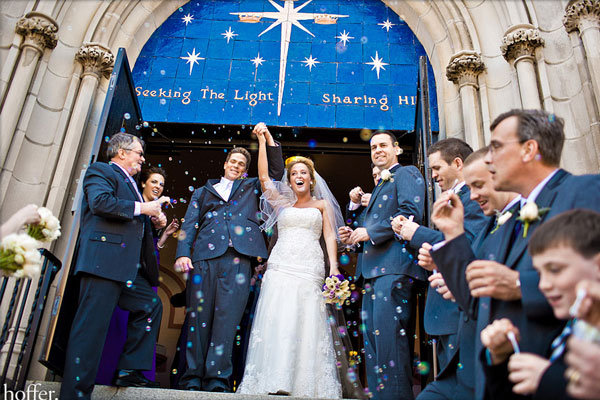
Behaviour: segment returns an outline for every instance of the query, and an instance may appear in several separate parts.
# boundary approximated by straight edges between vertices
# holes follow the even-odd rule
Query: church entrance
[[[399,163],[422,165],[423,148],[416,128],[418,96],[419,59],[425,52],[405,23],[380,1],[343,2],[311,3],[304,8],[311,29],[296,29],[298,21],[277,29],[269,21],[268,2],[235,1],[189,2],[169,17],[144,46],[131,71],[123,48],[118,53],[90,162],[105,161],[104,150],[110,136],[119,130],[142,136],[146,143],[146,165],[162,167],[167,173],[164,194],[173,198],[173,204],[166,211],[168,218],[183,218],[193,191],[206,183],[207,179],[220,177],[228,150],[236,146],[247,147],[253,156],[248,175],[256,176],[257,145],[251,133],[255,123],[265,122],[275,138],[283,147],[284,157],[303,155],[313,159],[320,175],[324,177],[342,208],[347,205],[349,189],[359,185],[368,193],[373,187],[370,164],[369,138],[373,130],[384,129],[395,133],[403,150]],[[156,359],[156,378],[163,387],[170,387],[171,377],[179,372],[173,364],[184,319],[184,308],[171,305],[170,298],[185,289],[184,277],[173,271],[177,241],[170,238],[160,255],[161,286],[157,289],[164,308]],[[54,338],[46,352],[46,365],[60,372],[69,326],[69,307],[76,303],[74,295],[69,295],[68,284],[62,283],[63,294],[60,312],[50,323],[56,327]],[[358,298],[347,318],[355,348],[360,349],[360,323]],[[432,108],[431,130],[437,131],[437,102],[434,89],[423,104]],[[348,275],[353,274],[356,258],[351,255],[339,264]],[[283,7],[294,7],[293,0],[283,0]],[[260,12],[249,12],[257,3],[262,5]],[[429,66],[423,61],[421,71]],[[424,84],[434,85],[433,78]]]
[[[144,137],[146,144],[146,164],[163,168],[167,174],[164,195],[172,197],[173,205],[164,210],[170,219],[175,218],[182,219],[187,209],[193,190],[205,184],[207,180],[222,177],[223,164],[229,150],[235,146],[249,148],[252,158],[248,176],[257,176],[257,146],[252,134],[253,125],[213,125],[168,123],[151,123],[152,133]],[[343,210],[348,202],[348,193],[354,186],[361,186],[365,192],[371,192],[373,188],[369,142],[370,130],[299,128],[269,126],[270,131],[283,148],[284,159],[298,154],[309,157],[314,161],[319,174],[325,179]],[[165,288],[159,292],[165,308],[165,315],[173,314],[176,318],[166,318],[161,330],[160,345],[164,347],[166,359],[157,365],[157,378],[166,385],[176,368],[172,365],[181,323],[182,310],[169,306],[169,296],[185,282],[172,271],[177,241],[171,238],[160,254],[161,266]],[[348,331],[353,339],[355,349],[360,349],[360,321],[359,314],[360,298],[356,297],[356,302],[347,308]],[[400,162],[405,165],[415,163],[415,134],[411,132],[395,131],[403,151]],[[356,254],[345,253],[340,258],[340,266],[347,276],[352,276],[356,265]],[[240,331],[240,340],[235,349],[242,353],[244,336],[248,328],[242,324]]]

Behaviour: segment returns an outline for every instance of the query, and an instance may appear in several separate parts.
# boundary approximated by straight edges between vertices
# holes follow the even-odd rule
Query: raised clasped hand
[[[266,143],[270,145],[272,145],[273,140],[269,131],[265,123],[261,122],[260,122],[254,126],[253,132],[256,136],[259,143]]]

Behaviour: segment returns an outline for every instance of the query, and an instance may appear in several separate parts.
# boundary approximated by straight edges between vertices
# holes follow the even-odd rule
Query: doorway
[[[252,136],[253,125],[209,125],[170,123],[150,123],[150,129],[145,129],[143,137],[146,143],[146,166],[159,166],[167,172],[164,194],[171,197],[174,204],[165,210],[169,220],[173,218],[183,219],[193,191],[206,183],[207,179],[221,178],[223,170],[223,164],[229,150],[234,147],[244,147],[250,150],[252,158],[248,174],[252,177],[257,175],[257,142]],[[296,155],[307,156],[315,162],[316,169],[326,181],[341,207],[343,213],[349,199],[348,193],[354,186],[361,186],[366,193],[373,189],[369,143],[371,131],[364,130],[320,129],[281,127],[269,127],[270,131],[283,148],[284,159]],[[160,256],[162,282],[159,291],[163,305],[163,317],[157,354],[157,379],[163,387],[169,387],[170,374],[176,373],[172,365],[183,320],[183,308],[172,307],[169,297],[186,287],[182,275],[173,271],[177,243],[175,239],[169,239]],[[416,163],[414,132],[395,131],[403,151],[400,161],[403,165]],[[355,349],[360,349],[359,296],[345,316]],[[348,254],[340,262],[340,266],[347,276],[352,276],[356,266],[356,255]],[[236,346],[242,346],[247,326],[241,326],[239,332],[241,340],[236,342]]]

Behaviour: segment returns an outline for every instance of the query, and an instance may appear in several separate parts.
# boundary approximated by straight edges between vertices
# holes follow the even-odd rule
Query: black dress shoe
[[[137,387],[156,388],[160,388],[160,384],[156,382],[150,380],[143,376],[141,372],[137,370],[121,370],[117,372],[117,377],[115,381],[115,385],[121,387]]]
[[[230,390],[221,386],[217,386],[211,389],[210,388],[210,392],[230,392]]]

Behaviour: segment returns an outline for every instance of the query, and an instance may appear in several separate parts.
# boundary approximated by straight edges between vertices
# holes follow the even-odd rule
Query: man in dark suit
[[[429,384],[419,396],[419,399],[455,398],[466,399],[473,398],[474,392],[473,363],[459,363],[459,353],[460,349],[458,331],[461,318],[461,312],[457,303],[445,299],[435,290],[428,290],[424,314],[424,326],[427,333],[436,337],[437,355],[439,362],[439,370],[436,381]],[[432,171],[432,177],[443,191],[452,191],[457,194],[465,210],[464,217],[464,228],[469,241],[473,241],[475,237],[486,225],[487,219],[476,202],[470,199],[470,192],[463,175],[464,160],[472,153],[472,148],[464,141],[454,138],[449,138],[437,142],[428,149],[429,164]],[[392,222],[392,228],[417,251],[425,243],[434,244],[444,240],[441,232],[420,225],[399,215]],[[439,281],[432,279],[432,285]],[[467,316],[462,314],[463,319]]]
[[[449,270],[445,264],[436,265],[432,263],[428,247],[420,248],[419,264],[428,269],[436,268],[442,273],[444,285],[437,288],[445,299],[452,299],[461,307],[457,332],[458,353],[457,376],[459,381],[465,381],[472,388],[476,388],[483,381],[482,367],[475,355],[481,350],[481,343],[477,334],[477,299],[471,296],[465,277],[466,264],[461,270]],[[463,166],[463,175],[470,192],[470,199],[478,204],[486,218],[484,227],[471,242],[471,248],[480,250],[486,246],[486,241],[495,234],[499,234],[502,223],[506,218],[508,212],[519,200],[518,194],[510,192],[498,192],[493,189],[492,175],[487,168],[484,158],[487,153],[487,148],[482,148],[470,154],[465,160]],[[430,390],[426,388],[423,395],[439,386],[447,386],[447,382],[452,382],[453,377],[445,373]],[[468,396],[460,396],[452,390],[438,390],[442,397],[461,398]],[[497,216],[504,215],[498,223]],[[474,392],[469,396],[474,398]],[[479,330],[483,329],[484,325]]]
[[[176,271],[188,272],[187,300],[189,327],[186,356],[187,368],[180,381],[180,387],[191,390],[231,392],[232,351],[236,328],[240,322],[248,299],[251,275],[251,258],[268,258],[264,237],[259,226],[259,200],[261,193],[260,183],[257,178],[242,178],[250,163],[250,153],[242,148],[234,148],[228,155],[224,164],[224,176],[220,179],[212,179],[193,193],[182,227],[183,235],[178,244],[175,267]],[[264,123],[258,123],[253,131],[258,134],[266,134],[270,177],[281,181],[284,169],[281,148],[274,140]]]
[[[363,250],[356,274],[364,278],[365,293],[362,306],[364,328],[365,355],[368,387],[376,399],[412,399],[412,343],[414,296],[414,279],[426,280],[426,273],[414,263],[414,258],[405,245],[396,239],[390,223],[392,218],[398,215],[411,216],[418,222],[422,222],[425,197],[424,178],[415,166],[402,167],[397,163],[401,150],[394,135],[387,132],[375,132],[370,141],[372,162],[380,169],[380,179],[365,210],[363,225],[350,232],[345,231],[339,236],[344,243],[356,244],[361,243]]]
[[[490,146],[485,158],[493,177],[495,190],[518,192],[522,198],[516,209],[484,248],[477,249],[475,255],[464,233],[462,222],[463,208],[458,198],[453,193],[442,197],[434,209],[432,218],[447,240],[446,244],[432,253],[435,263],[448,269],[458,271],[466,265],[466,277],[471,295],[478,298],[478,328],[500,318],[509,318],[518,328],[521,333],[521,350],[541,355],[564,325],[554,317],[551,308],[538,288],[539,276],[532,266],[531,259],[526,250],[529,235],[546,219],[561,212],[574,208],[600,209],[600,177],[596,175],[574,176],[558,167],[564,142],[563,121],[554,115],[538,110],[512,110],[499,116],[491,125],[492,135]],[[476,398],[484,398],[482,386],[476,386]]]
[[[135,136],[124,133],[117,133],[109,141],[107,152],[110,163],[95,162],[88,168],[83,183],[83,194],[78,251],[75,266],[75,273],[80,279],[79,305],[71,328],[65,362],[65,370],[60,395],[61,399],[90,399],[110,320],[116,305],[130,312],[125,346],[118,364],[118,371],[115,384],[121,386],[159,387],[156,383],[146,379],[139,371],[152,369],[154,350],[162,316],[162,303],[151,286],[158,286],[158,268],[153,245],[150,217],[158,217],[161,213],[161,203],[169,199],[165,198],[150,202],[144,202],[132,177],[139,172],[144,161],[143,142]]]

